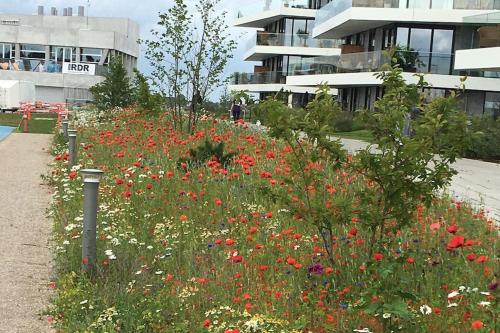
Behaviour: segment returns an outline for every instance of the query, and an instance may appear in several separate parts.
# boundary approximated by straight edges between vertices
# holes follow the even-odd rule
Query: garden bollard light
[[[28,133],[28,117],[25,113],[25,115],[23,115],[23,133]]]
[[[72,129],[68,129],[68,136],[69,142],[68,140],[69,146],[69,168],[73,167],[76,163],[77,157],[76,159],[77,153],[77,147],[76,143],[77,135],[77,130]]]
[[[84,187],[84,216],[83,223],[82,246],[82,271],[87,272],[92,272],[95,267],[97,255],[96,246],[96,239],[97,235],[96,230],[97,221],[98,199],[99,184],[103,173],[103,171],[96,169],[82,169],[81,173],[83,177]]]
[[[67,120],[63,120],[62,123],[62,132],[64,139],[68,140],[68,131],[69,121]]]

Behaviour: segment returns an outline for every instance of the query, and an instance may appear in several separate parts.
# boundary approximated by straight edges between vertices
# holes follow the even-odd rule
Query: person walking
[[[238,104],[236,100],[234,100],[233,103],[231,111],[232,111],[233,119],[235,122],[239,120],[240,119],[241,111],[241,100],[239,104]]]

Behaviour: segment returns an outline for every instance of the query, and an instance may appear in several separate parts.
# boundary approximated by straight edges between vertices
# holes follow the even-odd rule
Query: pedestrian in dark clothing
[[[235,100],[234,99],[233,103],[231,111],[232,111],[233,119],[235,122],[239,120],[240,119],[241,111],[241,100],[239,105],[238,103],[237,105],[237,101]]]

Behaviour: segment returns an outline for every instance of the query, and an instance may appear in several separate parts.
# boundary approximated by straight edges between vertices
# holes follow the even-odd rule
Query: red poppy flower
[[[465,242],[465,238],[461,236],[454,236],[450,241],[447,246],[447,250],[450,251],[452,250],[463,246]]]
[[[70,179],[75,179],[77,175],[77,172],[75,171],[70,171],[68,175]]]
[[[473,329],[480,329],[484,327],[484,325],[482,321],[477,320],[472,322],[471,327]]]
[[[407,258],[407,263],[409,264],[413,264],[415,261],[416,260],[412,257],[408,257],[410,258]]]
[[[482,255],[478,257],[476,261],[476,262],[480,263],[484,263],[487,259],[487,257],[483,255]]]
[[[235,243],[234,240],[230,239],[228,239],[225,241],[225,245],[230,246],[234,244]]]
[[[237,329],[227,329],[229,330],[225,330],[224,333],[239,333],[241,332]]]
[[[373,259],[377,261],[381,261],[383,258],[384,257],[383,254],[379,253],[375,253],[373,256]]]
[[[476,260],[477,256],[473,253],[469,253],[466,257],[468,261],[472,261],[471,262]]]
[[[231,259],[232,262],[235,263],[241,263],[243,261],[243,257],[240,255],[235,255],[237,256],[232,256]]]
[[[450,226],[446,228],[447,232],[452,233],[450,234],[454,234],[458,231],[458,227],[457,225],[454,225]]]
[[[431,232],[432,231],[437,231],[440,227],[441,226],[439,222],[435,223],[434,223],[430,225]]]

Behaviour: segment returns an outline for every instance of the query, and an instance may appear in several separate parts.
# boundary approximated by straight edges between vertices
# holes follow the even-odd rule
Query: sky
[[[150,35],[150,30],[156,26],[159,12],[164,12],[173,5],[174,0],[90,0],[89,15],[103,17],[127,17],[139,23],[141,32],[141,39],[147,39]],[[250,37],[251,30],[247,29],[236,28],[232,26],[239,8],[254,4],[257,0],[221,0],[218,9],[220,13],[227,10],[227,22],[230,27],[230,32],[239,45],[226,71],[227,76],[234,72],[252,72],[254,63],[243,61],[243,56],[247,42]],[[58,10],[58,14],[61,15],[64,7],[73,7],[74,16],[77,11],[77,7],[84,5],[87,9],[87,0],[0,0],[0,12],[6,13],[27,14],[36,14],[38,5],[45,5],[45,14],[50,13],[50,8],[55,6]],[[148,63],[143,56],[144,52],[141,52],[141,57],[139,60],[139,70],[147,74],[150,70]],[[221,91],[220,88],[211,99],[217,101]],[[189,7],[194,6],[198,0],[187,0]]]

